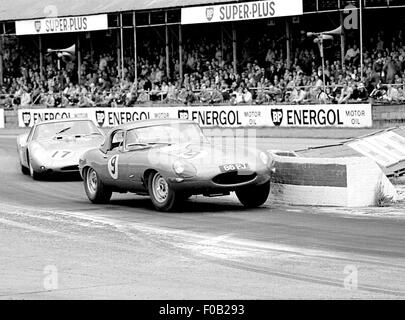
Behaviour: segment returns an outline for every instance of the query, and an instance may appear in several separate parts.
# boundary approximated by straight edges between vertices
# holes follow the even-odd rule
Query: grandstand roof
[[[0,13],[0,21],[25,20],[43,18],[47,16],[56,9],[56,15],[61,17],[66,16],[72,16],[96,14],[137,10],[146,10],[176,7],[183,7],[197,5],[206,5],[218,3],[237,2],[237,0],[147,0],[68,0],[39,0],[35,1],[29,0],[1,0]]]

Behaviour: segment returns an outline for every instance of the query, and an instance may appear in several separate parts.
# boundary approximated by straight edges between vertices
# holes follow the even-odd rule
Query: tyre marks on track
[[[350,254],[297,247],[274,243],[256,241],[236,238],[233,233],[219,234],[209,234],[183,230],[169,229],[141,223],[128,223],[106,217],[94,216],[92,212],[68,212],[56,210],[35,209],[5,205],[0,209],[0,223],[13,227],[26,229],[33,232],[38,232],[66,238],[84,238],[77,234],[68,233],[58,230],[63,224],[75,225],[81,228],[93,229],[97,228],[113,230],[124,235],[129,241],[128,248],[138,242],[161,248],[166,248],[180,255],[243,271],[307,283],[343,288],[343,280],[337,277],[336,269],[348,263],[365,266],[369,269],[373,269],[371,273],[377,272],[381,268],[388,268],[393,272],[403,274],[404,267],[403,260],[390,262],[380,260],[371,256],[359,256],[354,258]],[[358,286],[358,291],[393,297],[404,297],[405,293],[403,283],[398,283],[396,287],[390,282],[385,286],[363,283]],[[314,263],[331,269],[323,274],[303,273],[305,265],[309,266]],[[293,271],[288,270],[286,263],[299,266]],[[43,227],[43,222],[52,222],[52,229]],[[30,219],[30,223],[18,221],[19,218]],[[253,260],[257,263],[248,263]]]

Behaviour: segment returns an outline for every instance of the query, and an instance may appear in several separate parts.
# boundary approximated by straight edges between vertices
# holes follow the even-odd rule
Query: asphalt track
[[[291,207],[269,203],[255,210],[244,210],[234,197],[208,199],[200,197],[191,198],[178,213],[159,213],[153,210],[148,198],[131,195],[115,195],[109,205],[91,205],[84,194],[81,180],[67,178],[36,182],[19,172],[14,136],[0,137],[0,299],[208,299],[321,299],[368,298],[401,299],[405,298],[405,210],[403,205],[386,208],[341,209],[337,208]],[[274,139],[258,139],[258,147],[265,149],[295,149],[326,143],[317,139]]]

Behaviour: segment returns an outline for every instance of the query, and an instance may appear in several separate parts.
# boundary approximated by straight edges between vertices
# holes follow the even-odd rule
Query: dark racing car
[[[234,191],[241,203],[247,207],[257,207],[265,203],[269,195],[270,185],[271,162],[268,155],[255,149],[241,148],[226,148],[211,144],[203,134],[198,124],[187,120],[167,120],[147,120],[119,126],[111,130],[107,135],[104,144],[99,148],[90,150],[83,154],[79,161],[79,169],[84,182],[85,191],[90,201],[94,203],[107,203],[110,199],[113,192],[130,192],[142,195],[149,195],[154,205],[157,210],[166,211],[172,210],[180,203],[192,195],[216,196],[227,195]]]

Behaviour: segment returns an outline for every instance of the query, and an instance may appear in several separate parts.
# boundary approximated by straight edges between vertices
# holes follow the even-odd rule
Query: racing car
[[[35,181],[42,178],[47,174],[54,173],[68,173],[79,172],[78,164],[79,158],[85,151],[101,145],[104,141],[105,135],[90,119],[78,118],[76,119],[65,119],[48,121],[35,124],[28,133],[17,136],[17,148],[19,155],[21,170],[23,174],[30,174]]]
[[[198,124],[192,121],[175,119],[151,119],[117,126],[108,133],[104,143],[101,147],[90,150],[83,154],[79,161],[79,169],[84,182],[84,188],[89,200],[94,203],[108,203],[113,192],[125,193],[130,192],[141,195],[149,195],[155,208],[160,211],[172,211],[183,201],[193,195],[216,196],[228,195],[232,192],[236,192],[237,197],[245,207],[257,207],[265,203],[270,191],[270,177],[272,170],[272,161],[268,155],[255,149],[220,147],[213,144],[206,138]]]

